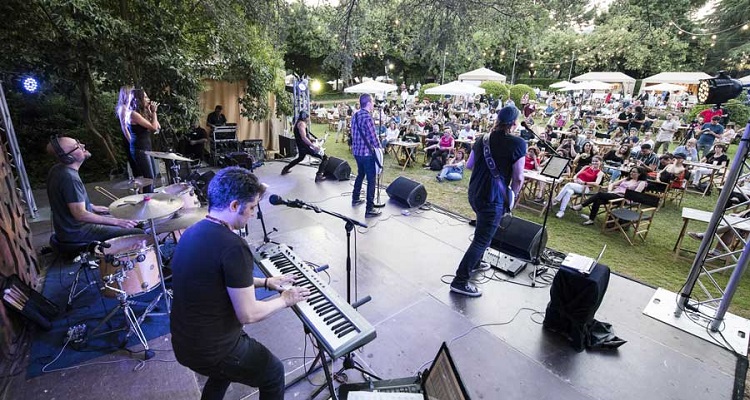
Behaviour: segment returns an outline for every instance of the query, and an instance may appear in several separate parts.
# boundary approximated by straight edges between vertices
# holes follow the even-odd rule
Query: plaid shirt
[[[367,110],[362,109],[353,115],[351,122],[352,150],[353,155],[358,156],[368,156],[372,155],[370,148],[379,148],[380,144],[377,138],[373,120],[370,114]]]

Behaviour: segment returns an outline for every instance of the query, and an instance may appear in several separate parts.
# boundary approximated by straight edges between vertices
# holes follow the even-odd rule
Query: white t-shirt
[[[664,142],[671,141],[675,132],[679,129],[680,125],[676,120],[668,120],[663,123],[660,127],[659,133],[656,137],[656,141],[660,142]]]

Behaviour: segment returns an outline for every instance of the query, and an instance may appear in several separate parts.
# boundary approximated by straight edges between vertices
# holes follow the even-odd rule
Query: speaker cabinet
[[[401,176],[400,176],[390,184],[386,190],[386,192],[390,198],[408,206],[410,208],[418,207],[424,204],[427,198],[427,193],[425,187],[420,183]]]
[[[510,223],[501,223],[497,230],[491,243],[491,247],[503,253],[523,260],[530,261],[538,255],[537,250],[542,250],[546,247],[547,237],[546,230],[542,230],[542,226],[533,222],[527,221],[513,216]]]
[[[326,175],[340,181],[349,180],[351,173],[351,168],[347,161],[334,157],[329,157],[325,170]]]
[[[297,155],[297,148],[296,143],[294,137],[290,137],[282,135],[279,135],[279,141],[280,153],[285,157],[293,157]]]

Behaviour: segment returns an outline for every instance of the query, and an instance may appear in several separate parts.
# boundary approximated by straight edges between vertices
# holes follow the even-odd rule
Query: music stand
[[[543,176],[548,177],[553,179],[549,192],[549,197],[545,209],[542,230],[542,236],[546,231],[546,226],[549,212],[553,198],[553,195],[556,183],[560,178],[570,163],[570,159],[554,155],[548,160],[548,161],[540,173]],[[534,267],[531,286],[535,288],[538,267],[540,260],[540,256],[542,244],[542,239],[537,243],[537,248],[532,259]]]

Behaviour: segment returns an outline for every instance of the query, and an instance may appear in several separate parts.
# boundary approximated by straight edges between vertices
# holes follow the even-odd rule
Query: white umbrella
[[[669,83],[660,83],[655,85],[644,87],[641,91],[660,91],[658,92],[667,91],[671,92],[676,91],[683,91],[687,89],[683,86]]]
[[[572,83],[564,80],[563,81],[557,82],[550,85],[548,86],[551,88],[555,88],[557,89],[562,88],[566,86],[572,85]]]
[[[386,93],[395,91],[399,88],[395,85],[393,85],[375,81],[374,80],[370,80],[365,82],[345,88],[344,91],[346,93],[363,93],[371,94],[380,93]]]
[[[469,95],[484,94],[486,90],[477,86],[462,82],[454,81],[449,83],[425,90],[425,94],[436,95]]]
[[[588,90],[606,90],[611,88],[612,86],[611,84],[599,81],[593,80],[591,81],[585,81],[564,87],[563,90],[567,91]]]

